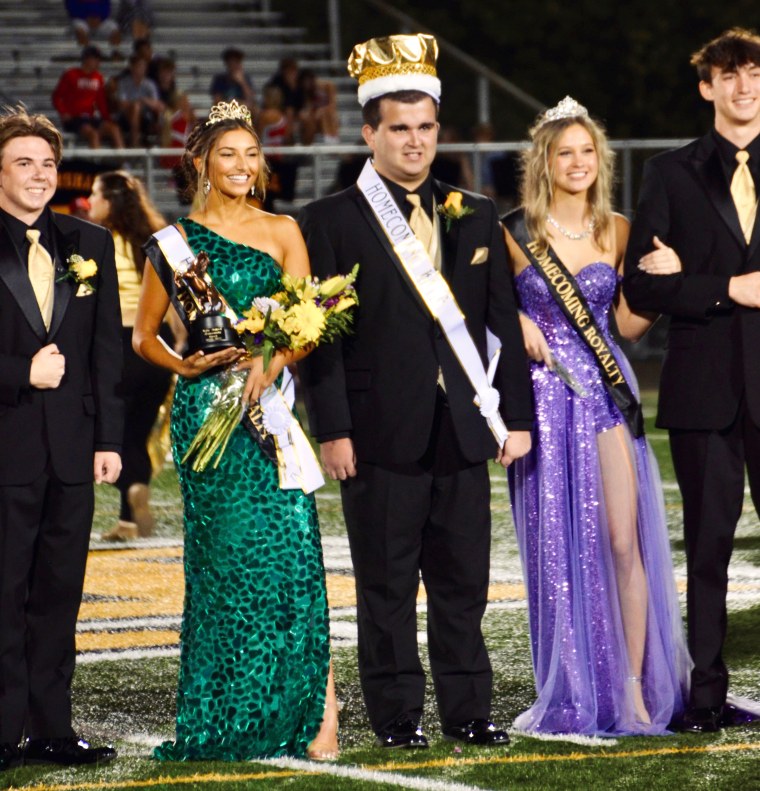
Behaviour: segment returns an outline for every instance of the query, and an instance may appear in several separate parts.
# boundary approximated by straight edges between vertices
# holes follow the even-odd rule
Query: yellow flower
[[[321,283],[319,287],[319,293],[324,298],[329,298],[336,295],[345,288],[347,278],[340,275],[336,275]]]
[[[72,256],[71,268],[79,280],[86,280],[92,277],[97,273],[98,269],[96,262],[92,259],[85,260],[78,256],[74,257]]]
[[[462,203],[463,197],[461,192],[456,191],[448,194],[444,204],[444,209],[457,215],[462,209]]]
[[[356,300],[352,297],[342,297],[335,306],[334,305],[331,309],[332,312],[341,312],[347,309],[356,305]]]
[[[265,322],[264,318],[259,315],[251,316],[239,322],[235,325],[235,329],[241,334],[248,332],[254,334],[263,331]]]
[[[321,335],[325,324],[325,318],[323,312],[312,302],[307,302],[294,305],[277,318],[277,325],[292,338],[295,348],[303,346],[317,341]]]
[[[304,278],[295,278],[286,273],[282,277],[282,283],[286,291],[294,294],[302,302],[312,300],[318,295],[318,291],[308,279]]]

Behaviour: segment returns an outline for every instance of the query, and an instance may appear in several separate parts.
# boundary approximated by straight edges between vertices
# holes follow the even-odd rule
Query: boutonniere
[[[67,272],[57,279],[61,281],[71,278],[74,282],[87,289],[87,293],[91,293],[95,291],[95,285],[91,282],[98,271],[97,264],[94,259],[85,259],[80,255],[75,253],[70,255],[66,262],[68,267]]]
[[[463,197],[461,192],[455,191],[448,194],[443,205],[438,205],[435,210],[445,219],[446,227],[446,232],[450,231],[452,222],[463,218],[474,213],[474,209],[462,205]]]

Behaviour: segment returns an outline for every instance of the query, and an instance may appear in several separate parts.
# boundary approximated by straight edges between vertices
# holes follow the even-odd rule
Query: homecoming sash
[[[393,249],[395,262],[424,305],[439,325],[475,392],[475,403],[501,449],[510,435],[499,412],[500,394],[492,385],[500,353],[499,339],[488,331],[488,347],[489,365],[486,371],[476,346],[466,326],[464,316],[443,276],[436,269],[428,252],[413,232],[382,179],[381,179],[368,159],[357,182],[359,188]]]
[[[592,352],[603,381],[612,399],[621,412],[632,435],[637,438],[643,436],[643,417],[640,404],[635,396],[606,341],[600,328],[576,280],[550,247],[543,253],[539,253],[537,243],[529,238],[523,210],[519,208],[509,213],[502,221],[531,264],[542,278],[567,320],[578,335]]]
[[[312,448],[292,411],[295,398],[293,378],[288,369],[283,368],[281,391],[273,383],[263,392],[258,402],[251,405],[243,416],[244,425],[266,452],[266,444],[273,444],[275,460],[278,470],[280,489],[301,489],[308,494],[324,484],[324,479]],[[176,226],[170,225],[153,234],[166,261],[174,274],[183,275],[197,258]],[[186,309],[176,295],[176,288],[169,292],[175,307],[183,308],[178,311],[187,327],[191,322]],[[234,324],[239,318],[219,293],[222,313]],[[204,279],[211,285],[210,277],[207,272]]]

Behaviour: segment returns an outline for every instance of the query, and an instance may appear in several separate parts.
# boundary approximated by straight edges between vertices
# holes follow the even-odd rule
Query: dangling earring
[[[251,197],[255,197],[256,192],[256,188],[255,185],[253,185],[250,191]]]
[[[207,194],[209,193],[211,188],[211,184],[209,178],[204,181],[203,187],[204,193]]]

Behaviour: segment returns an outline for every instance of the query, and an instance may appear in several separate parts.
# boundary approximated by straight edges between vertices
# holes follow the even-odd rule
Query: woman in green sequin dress
[[[329,665],[329,626],[320,538],[314,498],[299,491],[279,489],[277,470],[242,424],[236,428],[218,467],[196,472],[180,461],[203,421],[219,387],[222,370],[232,364],[249,370],[244,399],[255,401],[297,355],[279,352],[264,372],[261,357],[243,360],[234,348],[180,359],[159,342],[158,330],[169,303],[172,280],[154,238],[145,247],[153,266],[147,267],[133,341],[136,349],[145,359],[179,373],[172,415],[172,443],[184,504],[185,550],[185,593],[175,741],[156,747],[154,757],[164,760],[241,760],[284,755],[331,759],[337,756],[337,710]],[[252,188],[264,191],[266,168],[255,133],[239,106],[217,105],[223,119],[200,124],[189,137],[185,157],[203,196],[196,211],[177,223],[195,254],[205,251],[209,257],[208,275],[238,315],[258,296],[268,296],[278,291],[283,271],[299,278],[309,274],[308,256],[295,221],[265,213],[248,204]]]

